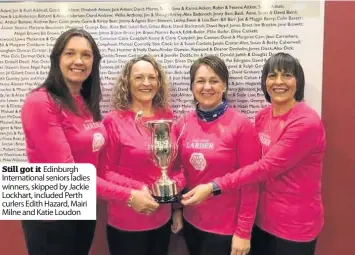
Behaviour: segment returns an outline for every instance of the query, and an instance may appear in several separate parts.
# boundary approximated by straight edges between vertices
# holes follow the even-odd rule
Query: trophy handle
[[[138,111],[135,116],[135,127],[138,132],[142,137],[143,135],[141,131],[138,126],[138,124],[142,124],[144,127],[144,123],[142,121],[143,111]]]
[[[151,127],[148,125],[143,121],[142,122],[143,111],[138,111],[135,116],[135,127],[138,132],[142,137],[143,135],[143,133],[142,133],[140,128],[139,127],[141,126],[151,131]]]
[[[174,147],[173,145],[174,149],[174,153],[172,157],[172,160],[176,161],[175,160],[178,154],[179,142],[181,138],[183,133],[186,126],[186,114],[184,117],[184,121],[181,131],[179,133],[178,137],[176,139]]]
[[[176,140],[176,146],[178,146],[180,138],[181,138],[186,125],[186,122],[184,122],[183,126],[179,134],[179,135]]]

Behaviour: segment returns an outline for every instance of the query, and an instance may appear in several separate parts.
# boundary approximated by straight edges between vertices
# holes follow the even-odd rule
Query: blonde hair
[[[121,72],[115,85],[114,86],[111,100],[112,102],[112,107],[119,110],[128,109],[132,101],[132,96],[130,90],[130,76],[133,65],[139,61],[145,61],[151,63],[158,75],[158,90],[155,96],[154,96],[152,104],[154,108],[168,108],[168,93],[169,95],[168,87],[168,83],[165,72],[162,67],[155,59],[155,58],[149,55],[143,55],[130,60],[126,63]]]

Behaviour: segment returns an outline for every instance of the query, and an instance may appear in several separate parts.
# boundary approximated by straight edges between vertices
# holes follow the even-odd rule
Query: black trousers
[[[183,231],[187,247],[190,255],[230,255],[231,247],[232,235],[221,235],[205,232],[200,230],[196,228],[185,220],[184,221],[184,226]]]
[[[251,245],[251,254],[254,255],[314,255],[316,246],[316,240],[309,242],[295,242],[282,239],[275,236],[264,231],[258,227],[254,226],[252,234]]]
[[[96,221],[81,221],[73,220],[71,221],[67,220],[49,221],[27,220],[22,222],[22,226],[28,253],[28,255],[88,255],[94,235],[96,225]]]
[[[168,253],[171,231],[171,222],[169,221],[168,223],[157,229],[145,231],[139,231],[135,232],[127,231],[123,231],[107,225],[107,236],[110,253],[112,255],[167,255]]]

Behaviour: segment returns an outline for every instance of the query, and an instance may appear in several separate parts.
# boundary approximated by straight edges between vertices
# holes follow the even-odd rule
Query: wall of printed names
[[[260,86],[260,75],[263,64],[270,55],[281,51],[288,52],[299,58],[305,70],[306,78],[306,101],[320,113],[321,109],[323,50],[324,3],[315,1],[288,1],[271,3],[246,1],[193,1],[153,2],[149,1],[133,2],[86,2],[0,3],[0,114],[0,162],[18,162],[25,161],[25,147],[19,113],[25,94],[43,82],[48,72],[50,52],[57,37],[64,31],[73,27],[82,27],[92,34],[99,46],[102,56],[101,74],[104,98],[102,103],[104,114],[110,109],[109,103],[111,90],[124,63],[135,56],[143,54],[152,54],[161,62],[166,71],[170,82],[171,103],[174,112],[178,117],[193,108],[191,92],[189,90],[189,68],[192,62],[199,57],[208,54],[219,55],[226,63],[230,71],[229,96],[230,105],[239,109],[252,119],[257,111],[266,105]]]

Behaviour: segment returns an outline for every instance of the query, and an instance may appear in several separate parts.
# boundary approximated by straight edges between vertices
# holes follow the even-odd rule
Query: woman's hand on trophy
[[[149,215],[150,214],[158,209],[159,205],[154,199],[147,191],[139,190],[132,190],[130,199],[128,201],[128,206],[132,208],[137,212],[142,213]]]
[[[209,194],[210,196],[213,190],[213,187],[211,183],[207,183],[209,184],[201,184],[197,186],[188,192],[182,195],[181,205],[182,204],[185,206],[198,204],[208,198]]]
[[[172,220],[171,231],[176,234],[183,228],[183,218],[182,209],[175,209],[173,213]]]
[[[150,190],[148,187],[149,186],[144,185],[141,190],[142,191],[149,195],[151,195],[151,191]]]

